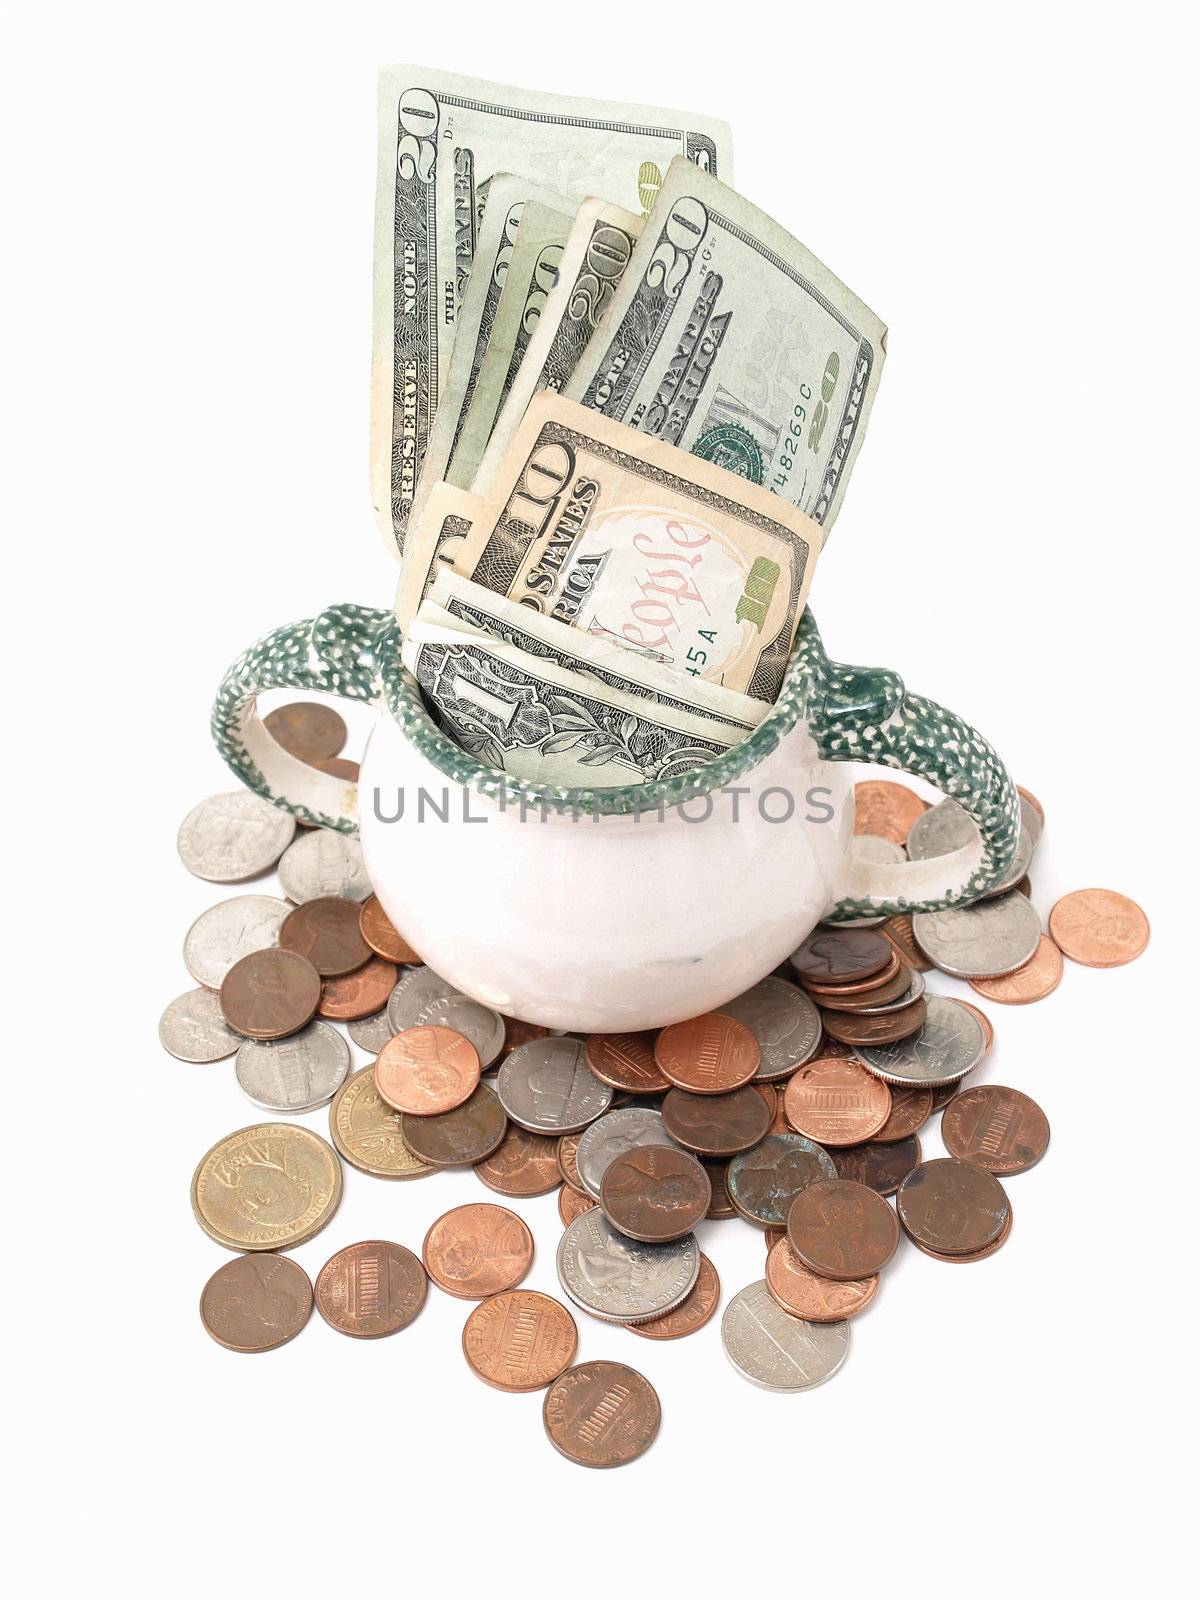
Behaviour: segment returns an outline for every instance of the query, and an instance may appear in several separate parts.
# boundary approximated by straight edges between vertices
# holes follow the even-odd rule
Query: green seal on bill
[[[691,453],[726,469],[757,484],[762,484],[765,476],[765,466],[762,451],[756,439],[744,426],[732,421],[711,426],[697,437]]]

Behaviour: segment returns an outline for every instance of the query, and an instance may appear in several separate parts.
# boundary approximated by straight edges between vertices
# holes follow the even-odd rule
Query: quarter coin
[[[913,919],[914,936],[929,959],[942,971],[961,978],[989,978],[1008,973],[1028,962],[1038,949],[1040,930],[1039,916],[1027,898],[1015,891],[995,899],[988,899],[966,907],[916,914]]]
[[[568,1459],[586,1467],[605,1468],[620,1466],[646,1452],[657,1434],[661,1420],[661,1407],[654,1389],[641,1374],[620,1362],[592,1361],[570,1369],[549,1388],[543,1407],[543,1422],[551,1444]]]
[[[905,1179],[896,1195],[899,1220],[913,1241],[943,1255],[966,1255],[981,1250],[999,1238],[1011,1213],[1007,1196],[999,1181],[991,1174],[966,1161],[944,1158],[922,1162]]]
[[[335,1096],[330,1108],[329,1120],[332,1140],[340,1155],[353,1166],[376,1177],[403,1180],[428,1176],[435,1169],[415,1157],[402,1138],[402,1115],[384,1103],[377,1092],[372,1064],[350,1076]]]
[[[805,1321],[784,1310],[771,1295],[765,1280],[759,1280],[740,1291],[728,1304],[722,1320],[722,1340],[726,1353],[738,1372],[760,1387],[785,1393],[811,1389],[832,1376],[843,1364],[849,1351],[850,1331],[846,1321],[823,1324]]]
[[[464,1103],[444,1113],[429,1115],[405,1115],[402,1124],[404,1141],[416,1157],[431,1166],[440,1168],[461,1165],[472,1165],[492,1155],[503,1141],[509,1123],[492,1087],[480,1083]]]
[[[184,961],[191,976],[204,987],[217,990],[230,969],[246,954],[278,946],[279,931],[291,908],[283,900],[269,896],[239,896],[219,903],[201,914],[191,926],[184,942]]]
[[[700,1251],[693,1234],[669,1243],[652,1244],[635,1241],[615,1228],[599,1206],[590,1208],[566,1226],[556,1257],[559,1280],[568,1296],[581,1309],[603,1321],[628,1323],[644,1321],[671,1311],[682,1302],[698,1280]]]
[[[857,1182],[837,1178],[817,1181],[799,1193],[789,1210],[787,1225],[787,1239],[800,1262],[821,1276],[840,1281],[859,1280],[878,1274],[895,1253],[899,1240],[899,1224],[890,1204],[873,1189]]]
[[[964,1003],[938,995],[929,995],[926,1000],[926,1020],[919,1032],[895,1043],[880,1045],[862,1045],[856,1054],[871,1070],[890,1084],[905,1086],[938,1086],[963,1078],[979,1065],[985,1050],[985,1035],[977,1014]]]
[[[414,1025],[421,1010],[433,1000],[460,993],[454,987],[427,966],[416,966],[402,975],[388,1000],[387,1009],[389,1022],[393,1034],[401,1033]]]
[[[225,1263],[209,1279],[200,1298],[201,1321],[211,1337],[226,1348],[243,1353],[256,1353],[275,1349],[293,1339],[307,1324],[313,1305],[313,1288],[304,1270],[289,1257],[276,1255],[241,1255]]]
[[[273,1113],[304,1113],[329,1103],[348,1075],[350,1064],[350,1049],[344,1038],[326,1023],[315,1021],[294,1035],[276,1041],[243,1040],[238,1050],[234,1069],[240,1089],[256,1106]]]
[[[278,864],[280,881],[286,895],[298,905],[317,900],[335,899],[355,902],[357,927],[357,905],[370,897],[372,892],[358,839],[329,828],[317,828],[303,834],[290,845]]]
[[[1092,967],[1110,968],[1132,961],[1146,949],[1150,935],[1149,922],[1141,908],[1126,896],[1107,889],[1085,889],[1072,892],[1059,900],[1050,913],[1049,926],[1051,936],[1065,956],[1077,963]]]
[[[245,788],[212,796],[195,807],[182,822],[177,839],[178,852],[184,865],[194,875],[208,881],[224,883],[242,881],[266,872],[276,863],[295,834],[296,822],[291,814]]]
[[[711,1319],[720,1301],[721,1286],[715,1267],[706,1255],[701,1251],[699,1273],[694,1287],[675,1309],[662,1316],[642,1322],[625,1324],[629,1331],[642,1337],[658,1340],[671,1340],[689,1335],[703,1326]]]
[[[430,1026],[409,1028],[389,1041],[380,1052],[375,1064],[375,1082],[381,1098],[394,1109],[416,1116],[430,1116],[453,1110],[472,1095],[480,1079],[479,1057],[470,1042],[450,1029]]]
[[[702,1094],[726,1093],[750,1081],[759,1067],[761,1055],[757,1041],[748,1027],[728,1014],[713,1012],[661,1030],[655,1043],[655,1060],[663,1074],[675,1087]]]
[[[288,916],[280,931],[280,946],[306,957],[323,977],[343,975],[362,967],[373,954],[359,932],[357,904],[345,898],[315,898],[297,906]]]
[[[570,1366],[578,1346],[578,1330],[573,1317],[559,1301],[535,1291],[517,1289],[493,1295],[476,1306],[467,1318],[462,1335],[463,1352],[472,1370],[485,1382],[505,1392],[527,1392],[548,1386]]]
[[[662,1126],[670,1138],[685,1149],[705,1156],[731,1156],[756,1145],[769,1131],[774,1114],[775,1092],[771,1085],[750,1084],[725,1095],[696,1095],[673,1087],[665,1096],[662,1107]],[[758,1087],[766,1087],[772,1096],[771,1106],[758,1091]]]
[[[745,1024],[759,1045],[760,1060],[754,1076],[756,1082],[772,1081],[786,1076],[816,1053],[821,1039],[821,1017],[817,1007],[809,997],[786,979],[771,976],[717,1010]]]
[[[645,1145],[670,1146],[673,1142],[665,1128],[663,1115],[650,1107],[630,1106],[612,1111],[591,1124],[579,1137],[574,1153],[574,1171],[580,1187],[595,1199],[599,1199],[603,1177],[610,1163],[619,1156],[635,1148]]]
[[[160,1043],[176,1059],[192,1063],[210,1063],[226,1058],[234,1053],[242,1042],[242,1037],[229,1027],[222,1014],[217,995],[207,988],[196,988],[178,997],[169,1004],[161,1016],[158,1028]]]
[[[874,1298],[880,1281],[876,1274],[861,1279],[839,1282],[815,1274],[799,1260],[786,1236],[772,1243],[768,1253],[765,1279],[769,1293],[783,1309],[810,1322],[825,1323],[847,1320],[862,1311]]]
[[[504,1046],[505,1032],[504,1023],[499,1014],[463,995],[455,994],[430,1001],[418,1014],[417,1025],[433,1025],[451,1029],[469,1040],[479,1056],[481,1068],[485,1069],[498,1059]]]
[[[707,1173],[695,1157],[678,1148],[650,1145],[627,1151],[608,1164],[601,1186],[600,1204],[611,1222],[626,1236],[646,1243],[661,1243],[687,1236],[704,1218],[711,1202],[711,1186]]]
[[[318,1275],[315,1287],[316,1307],[325,1321],[338,1331],[355,1338],[374,1339],[391,1335],[410,1325],[426,1301],[428,1282],[423,1265],[411,1250],[389,1241],[371,1240],[348,1245],[327,1261]]]
[[[803,1065],[788,1083],[784,1096],[784,1113],[791,1127],[826,1147],[854,1145],[870,1139],[883,1128],[891,1112],[892,1098],[888,1085],[852,1058],[820,1058]]]
[[[226,1136],[210,1149],[196,1168],[191,1187],[192,1208],[199,1224],[217,1243],[236,1251],[283,1250],[303,1243],[322,1229],[336,1211],[342,1188],[341,1166],[335,1153],[321,1137],[301,1127],[271,1123],[250,1126]]]
[[[486,1203],[474,1203],[452,1209],[434,1222],[425,1237],[421,1256],[430,1278],[446,1292],[459,1298],[481,1299],[515,1286],[525,1277],[532,1263],[534,1248],[532,1236],[521,1218],[506,1208]]]
[[[566,1036],[535,1040],[517,1047],[503,1060],[497,1078],[497,1090],[506,1113],[514,1122],[531,1132],[561,1134],[580,1131],[609,1108],[615,1090],[595,1077],[587,1066],[582,1042]]]
[[[348,1025],[349,1036],[355,1044],[372,1056],[376,1056],[394,1034],[385,1008],[367,1017],[350,1019]]]
[[[792,1200],[811,1182],[835,1176],[835,1167],[830,1155],[811,1139],[796,1133],[770,1134],[756,1147],[733,1158],[727,1170],[726,1185],[731,1203],[745,1219],[762,1227],[785,1227]]]
[[[219,993],[221,1011],[230,1027],[247,1038],[265,1040],[281,1038],[300,1030],[314,1017],[320,997],[320,978],[312,964],[301,955],[280,948],[253,952],[240,959],[224,977]]]
[[[950,1155],[998,1175],[1010,1175],[1026,1171],[1041,1159],[1049,1143],[1050,1131],[1048,1120],[1036,1102],[1018,1090],[988,1083],[962,1091],[944,1110],[941,1125],[942,1139]]]

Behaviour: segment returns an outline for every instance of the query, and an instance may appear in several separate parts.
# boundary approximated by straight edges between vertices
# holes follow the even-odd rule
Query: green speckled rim
[[[292,689],[384,704],[423,757],[448,780],[530,812],[565,815],[650,813],[736,784],[768,755],[799,719],[805,718],[822,759],[874,763],[922,777],[963,805],[979,826],[983,849],[952,888],[924,900],[871,894],[841,899],[830,915],[843,919],[936,909],[973,899],[1000,881],[1013,859],[1019,834],[1019,804],[1014,786],[991,745],[959,717],[925,698],[909,694],[892,671],[845,666],[829,660],[810,610],[806,610],[778,701],[764,721],[742,742],[696,771],[656,783],[599,789],[569,789],[523,782],[476,761],[434,726],[400,657],[400,636],[394,617],[387,612],[342,604],[266,636],[242,654],[227,672],[213,705],[212,730],[219,752],[244,784],[311,824],[352,832],[357,829],[354,786],[309,767],[279,749],[255,713],[256,696],[271,689]]]

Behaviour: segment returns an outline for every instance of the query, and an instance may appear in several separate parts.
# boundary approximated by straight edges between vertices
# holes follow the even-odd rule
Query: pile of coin
[[[647,1449],[660,1425],[659,1399],[645,1378],[621,1361],[575,1362],[579,1329],[566,1303],[519,1286],[533,1263],[534,1237],[517,1212],[489,1201],[461,1206],[432,1221],[419,1254],[387,1239],[353,1242],[328,1260],[313,1283],[282,1251],[306,1242],[331,1220],[342,1194],[342,1162],[380,1179],[419,1179],[443,1168],[472,1166],[487,1189],[514,1200],[559,1191],[558,1277],[566,1300],[590,1317],[660,1341],[693,1333],[714,1315],[722,1295],[716,1270],[696,1239],[702,1223],[739,1216],[764,1232],[766,1273],[728,1301],[720,1332],[732,1364],[752,1382],[777,1390],[807,1389],[834,1374],[848,1355],[851,1319],[869,1306],[903,1235],[934,1260],[981,1261],[1009,1238],[1013,1211],[1002,1182],[1040,1160],[1050,1137],[1045,1114],[1020,1090],[989,1084],[962,1088],[992,1044],[991,1023],[972,1003],[925,991],[924,973],[936,966],[1003,1004],[1038,999],[1057,983],[1063,956],[1103,967],[1134,958],[1149,937],[1142,912],[1112,891],[1080,890],[1054,906],[1048,936],[1026,930],[1028,898],[1015,882],[965,910],[815,930],[782,969],[718,1011],[647,1034],[573,1037],[502,1016],[457,991],[419,960],[372,895],[356,841],[328,830],[297,831],[291,818],[249,792],[206,800],[182,824],[179,855],[195,874],[234,883],[277,867],[286,899],[252,893],[221,902],[199,917],[185,939],[184,960],[198,986],[168,1005],[159,1027],[163,1045],[182,1061],[213,1062],[232,1055],[242,1092],[275,1117],[328,1107],[331,1144],[309,1129],[277,1120],[233,1131],[201,1159],[191,1184],[194,1215],[213,1240],[239,1254],[211,1277],[201,1296],[201,1321],[216,1341],[239,1352],[275,1349],[305,1328],[314,1304],[328,1325],[354,1338],[396,1334],[420,1313],[430,1280],[447,1294],[476,1302],[462,1330],[465,1361],[482,1381],[513,1392],[546,1388],[543,1422],[555,1448],[585,1466],[616,1466]],[[875,853],[959,847],[962,823],[895,782],[858,785],[860,839]],[[301,703],[273,714],[275,736],[314,765],[337,762],[345,731],[335,712]],[[1041,832],[1041,808],[1025,794],[1022,878]],[[918,1133],[937,1111],[947,1157],[923,1160]],[[351,1074],[351,1052],[337,1022],[375,1062]]]

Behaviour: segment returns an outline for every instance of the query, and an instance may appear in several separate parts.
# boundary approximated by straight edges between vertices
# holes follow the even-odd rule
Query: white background
[[[1194,696],[1195,274],[1184,237],[1194,209],[1187,50],[1166,6],[653,6],[453,6],[27,6],[4,48],[6,456],[5,633],[10,724],[6,1182],[10,1458],[18,1475],[27,1593],[106,1584],[129,1594],[314,1595],[529,1585],[589,1596],[665,1591],[1019,1593],[1032,1583],[1162,1591],[1187,1533],[1177,1429],[1193,1363],[1195,1052]],[[1147,957],[1115,973],[1069,967],[1058,993],[1031,1009],[989,1007],[999,1038],[983,1076],[1035,1094],[1054,1126],[1047,1160],[1009,1185],[1017,1220],[1007,1248],[963,1272],[902,1248],[835,1381],[806,1396],[759,1393],[726,1364],[716,1322],[688,1341],[655,1344],[581,1318],[581,1356],[631,1360],[659,1389],[665,1420],[654,1450],[620,1473],[588,1474],[558,1458],[541,1434],[540,1397],[495,1394],[469,1374],[458,1343],[468,1306],[435,1291],[411,1330],[375,1345],[343,1339],[318,1320],[279,1353],[239,1358],[208,1340],[195,1311],[202,1282],[226,1257],[192,1222],[187,1188],[195,1160],[222,1133],[255,1119],[227,1064],[187,1068],[158,1048],[158,1012],[189,983],[179,952],[184,930],[223,890],[188,877],[174,854],[180,817],[229,781],[207,738],[207,706],[224,666],[253,637],[338,599],[388,605],[395,574],[368,509],[367,452],[376,64],[405,58],[535,87],[709,110],[733,123],[738,186],[798,235],[890,324],[889,354],[868,436],[812,595],[828,647],[842,659],[888,664],[985,730],[1049,814],[1032,881],[1041,912],[1069,888],[1099,883],[1134,895],[1155,927]],[[341,1212],[297,1257],[310,1274],[343,1243],[382,1234],[416,1247],[436,1214],[483,1191],[470,1173],[390,1186],[349,1170]],[[762,1273],[761,1239],[733,1221],[703,1230],[728,1294]],[[554,1290],[555,1199],[517,1203],[539,1241],[530,1286]]]

